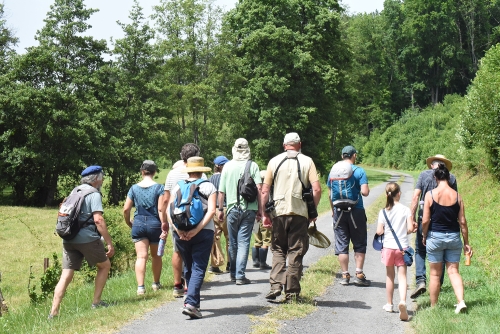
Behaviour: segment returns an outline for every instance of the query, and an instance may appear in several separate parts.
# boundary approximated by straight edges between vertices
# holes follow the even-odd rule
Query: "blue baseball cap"
[[[219,156],[215,158],[213,162],[214,162],[215,165],[217,165],[221,166],[228,162],[228,159],[224,156]]]
[[[82,171],[81,176],[84,177],[93,174],[95,174],[103,172],[103,170],[101,166],[95,165],[93,165],[86,168]]]

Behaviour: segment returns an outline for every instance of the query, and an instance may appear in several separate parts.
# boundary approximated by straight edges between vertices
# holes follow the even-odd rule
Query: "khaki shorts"
[[[272,228],[264,228],[261,221],[259,224],[259,229],[257,233],[254,233],[254,246],[256,247],[260,247],[264,246],[269,247],[271,246],[272,230]]]
[[[105,249],[102,242],[99,238],[98,240],[87,243],[79,244],[67,243],[63,243],[63,255],[62,268],[65,269],[80,270],[83,258],[85,258],[90,266],[94,266],[98,263],[106,262],[107,258]]]

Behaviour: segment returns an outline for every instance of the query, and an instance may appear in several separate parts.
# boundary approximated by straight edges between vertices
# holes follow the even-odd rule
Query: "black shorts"
[[[343,212],[336,228],[334,228],[335,240],[335,254],[349,254],[349,242],[353,243],[354,252],[361,253],[366,253],[367,239],[367,221],[365,209],[355,208],[350,212]],[[336,222],[342,211],[334,210],[334,222]],[[356,225],[356,227],[354,226],[353,219]]]

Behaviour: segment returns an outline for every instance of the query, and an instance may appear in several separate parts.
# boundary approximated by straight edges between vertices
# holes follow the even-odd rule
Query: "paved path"
[[[269,271],[262,271],[251,268],[251,261],[248,261],[247,276],[254,284],[238,286],[231,282],[228,274],[214,276],[213,281],[204,283],[201,294],[202,298],[201,305],[203,320],[192,320],[181,313],[182,299],[167,303],[148,313],[140,319],[131,322],[121,329],[119,333],[250,333],[252,324],[249,315],[264,315],[273,305],[264,298],[269,289]],[[282,322],[281,333],[339,333],[348,332],[355,333],[368,331],[372,333],[403,333],[405,329],[404,323],[400,322],[397,313],[389,314],[383,311],[382,307],[385,303],[385,269],[380,262],[380,253],[373,250],[371,246],[371,238],[375,230],[375,223],[369,227],[369,244],[365,268],[366,275],[372,282],[371,287],[342,286],[333,280],[325,295],[318,298],[318,310],[303,319]],[[305,269],[321,257],[332,252],[332,247],[325,250],[311,246],[304,259]],[[324,215],[317,222],[318,228],[333,241],[332,219],[330,215]],[[413,188],[413,180],[408,175],[402,185],[403,196],[401,200],[403,204],[409,205]],[[385,185],[382,184],[371,189],[370,197],[364,198],[365,205],[369,205],[384,192]],[[269,252],[267,263],[271,263],[271,252]],[[411,284],[414,275],[409,275],[409,284]],[[392,180],[398,180],[400,176],[395,176]],[[350,267],[355,268],[353,262]]]

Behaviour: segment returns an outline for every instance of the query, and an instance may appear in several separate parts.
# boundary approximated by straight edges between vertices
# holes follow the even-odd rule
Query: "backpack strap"
[[[88,189],[83,189],[78,186],[73,191],[82,193],[82,201],[84,201],[85,197],[90,194],[97,192],[99,192],[99,190],[98,190],[92,186]],[[85,221],[82,222],[81,223],[79,219],[78,221],[80,228],[85,227],[89,225],[96,224],[92,221],[93,222],[89,222],[93,217],[92,213],[91,212],[89,216]],[[81,207],[80,209],[80,213],[79,211],[78,216],[81,214]]]
[[[298,174],[298,178],[302,185],[302,188],[305,189],[307,189],[306,188],[301,178],[301,173],[300,164],[298,158],[297,159],[298,153],[297,156],[293,158],[290,158],[287,156],[279,163],[274,173],[273,178],[273,182],[271,186],[272,187],[273,187],[275,178],[276,178],[278,170],[285,161],[289,159],[295,159],[297,162]]]
[[[250,168],[252,160],[248,159],[250,160],[247,160],[244,171],[242,177],[245,177],[245,175],[250,173]],[[240,204],[240,200],[239,185],[239,181],[237,184],[237,205],[239,208]],[[244,201],[246,200],[244,199],[243,199]],[[240,178],[241,180],[241,177]]]

